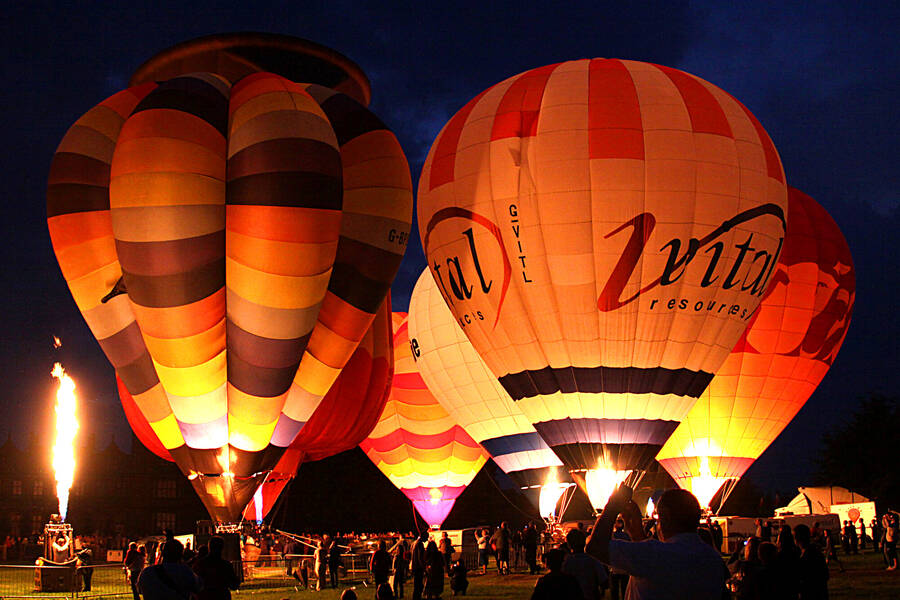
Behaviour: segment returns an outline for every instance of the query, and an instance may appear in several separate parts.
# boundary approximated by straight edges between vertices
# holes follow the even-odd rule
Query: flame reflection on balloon
[[[75,381],[68,376],[60,363],[55,363],[52,374],[59,382],[57,391],[56,412],[56,438],[54,443],[52,464],[54,470],[60,517],[65,520],[67,512],[69,492],[73,482],[75,467],[75,452],[74,445],[75,437],[79,427],[76,415]]]
[[[256,491],[254,495],[255,515],[257,523],[261,523],[263,520],[263,486],[260,486]]]
[[[633,472],[630,470],[616,470],[606,467],[602,467],[595,469],[587,470],[584,475],[584,479],[586,491],[591,504],[598,511],[603,509],[615,489],[626,480],[626,478]]]

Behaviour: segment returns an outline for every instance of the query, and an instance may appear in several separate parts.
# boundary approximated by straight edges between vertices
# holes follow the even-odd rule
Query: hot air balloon
[[[837,225],[820,204],[800,191],[790,187],[788,228],[783,250],[770,287],[747,329],[706,390],[656,458],[682,488],[690,489],[706,507],[723,483],[729,483],[723,493],[723,502],[737,481],[783,430],[803,406],[830,368],[846,336],[855,298],[855,272],[849,248]]]
[[[545,66],[512,77],[479,94],[450,119],[433,143],[418,186],[418,222],[428,264],[449,308],[482,358],[539,433],[587,490],[595,506],[606,503],[600,489],[648,465],[712,378],[747,325],[769,283],[784,238],[787,198],[784,173],[773,143],[755,117],[732,96],[698,77],[667,67],[627,60],[589,59]]]
[[[557,468],[563,465],[521,412],[478,355],[447,306],[429,270],[425,269],[416,282],[409,303],[409,332],[413,357],[424,382],[440,404],[471,437],[485,448],[499,467],[521,488],[537,491],[536,504],[551,512],[565,488],[560,486]]]
[[[429,526],[439,527],[451,510],[456,500],[486,462],[488,455],[453,419],[439,403],[425,385],[413,359],[409,335],[407,313],[393,312],[394,372],[389,398],[375,428],[360,446],[369,458],[412,502],[415,508]]]
[[[296,475],[301,464],[326,458],[356,447],[369,435],[381,415],[388,397],[393,369],[393,355],[390,301],[389,296],[377,313],[374,321],[335,383],[306,424],[288,448],[265,481],[256,491],[252,500],[244,510],[244,518],[260,521],[267,515],[286,486]]]
[[[406,160],[396,138],[366,107],[369,84],[357,66],[335,52],[293,37],[235,34],[200,39],[172,48],[141,66],[130,87],[89,110],[65,135],[51,165],[48,188],[48,224],[56,257],[77,305],[139,411],[164,448],[190,479],[214,521],[234,522],[255,491],[317,407],[367,331],[400,263],[411,216],[411,184]],[[266,70],[282,68],[292,79]]]

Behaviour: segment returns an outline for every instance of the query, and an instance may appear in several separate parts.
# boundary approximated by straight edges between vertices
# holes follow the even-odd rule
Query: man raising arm
[[[631,500],[631,489],[623,485],[614,492],[596,522],[591,536],[587,544],[586,551],[605,563],[630,575],[626,596],[627,600],[651,600],[662,599],[685,600],[719,600],[724,590],[724,573],[722,559],[712,547],[702,541],[696,533],[701,511],[698,503],[692,494],[684,490],[667,490],[657,504],[660,540],[645,540],[637,507]],[[621,514],[633,541],[611,539],[615,519]]]

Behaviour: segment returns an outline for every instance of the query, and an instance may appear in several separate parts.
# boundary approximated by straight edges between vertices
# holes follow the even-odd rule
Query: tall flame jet
[[[64,521],[67,513],[69,493],[74,479],[75,465],[75,439],[79,426],[76,413],[77,401],[75,393],[75,382],[65,371],[60,363],[55,363],[51,374],[59,381],[56,398],[56,438],[54,443],[52,463],[55,477],[60,516]]]

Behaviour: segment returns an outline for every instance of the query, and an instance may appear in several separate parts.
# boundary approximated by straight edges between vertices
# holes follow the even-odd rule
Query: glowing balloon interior
[[[370,459],[410,500],[429,526],[440,526],[458,497],[486,462],[488,455],[453,419],[429,391],[419,372],[413,359],[409,336],[407,314],[394,312],[393,316],[394,336],[394,375],[389,397],[376,426],[369,436],[360,446]]]
[[[601,467],[576,473],[575,478],[587,494],[591,505],[595,510],[600,511],[604,508],[612,493],[620,484],[624,483],[633,473],[629,470],[618,470],[607,467]]]
[[[646,468],[713,377],[738,340],[769,285],[783,243],[787,205],[785,177],[776,149],[759,122],[742,104],[721,89],[693,75],[662,66],[626,60],[592,59],[548,65],[512,77],[480,93],[453,116],[433,142],[418,185],[418,223],[429,267],[450,310],[492,373],[570,471],[587,471],[601,463],[616,472]]]
[[[816,201],[791,187],[789,198],[789,221],[783,251],[769,288],[750,324],[705,392],[660,452],[657,459],[680,485],[709,500],[724,481],[738,479],[787,426],[819,384],[833,362],[846,336],[855,299],[855,271],[848,246],[836,223]]]
[[[429,270],[425,269],[416,282],[409,304],[409,331],[412,354],[418,369],[430,392],[464,430],[489,453],[497,465],[522,488],[539,488],[553,470],[562,464],[480,358],[447,306]]]
[[[713,498],[728,478],[724,477],[714,477],[709,466],[709,460],[707,456],[702,456],[699,465],[699,472],[696,476],[692,476],[689,481],[690,490],[697,499],[702,509],[709,509]]]
[[[547,478],[540,489],[539,498],[539,512],[541,517],[548,521],[552,520],[558,516],[557,509],[559,502],[563,495],[573,484],[560,482],[558,473],[556,469],[550,469],[548,473]]]

